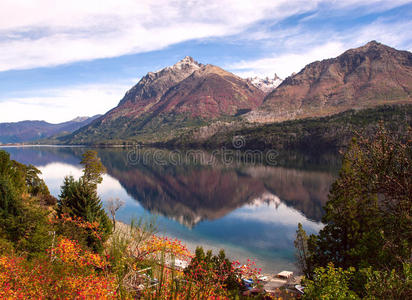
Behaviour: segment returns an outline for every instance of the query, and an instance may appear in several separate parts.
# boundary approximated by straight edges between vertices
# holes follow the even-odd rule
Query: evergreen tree
[[[308,242],[309,238],[303,228],[302,224],[300,222],[298,225],[298,229],[296,232],[296,238],[294,242],[295,250],[296,248],[296,253],[297,265],[300,271],[306,276],[310,276],[311,271],[312,271],[310,259],[309,260],[310,255],[308,247]]]
[[[106,169],[98,156],[96,151],[92,150],[88,150],[81,156],[83,157],[80,163],[83,165],[83,180],[85,184],[92,186],[95,188],[101,183],[103,179],[101,175],[106,172]]]
[[[412,254],[412,162],[412,142],[411,133],[405,138],[391,136],[382,128],[372,139],[362,138],[358,141],[354,140],[344,157],[343,164],[339,177],[332,187],[329,198],[325,208],[326,213],[323,220],[326,225],[319,235],[310,239],[309,248],[314,254],[312,258],[317,266],[326,266],[327,262],[332,262],[337,266],[345,268],[352,266],[358,267],[395,268],[401,270],[402,264],[408,261]]]
[[[59,216],[66,214],[74,217],[78,217],[85,221],[92,223],[97,221],[99,224],[100,232],[102,235],[103,240],[98,240],[95,236],[90,235],[86,238],[88,246],[92,247],[95,250],[100,250],[102,246],[102,242],[106,240],[112,229],[111,223],[102,205],[101,200],[97,194],[97,184],[102,181],[102,173],[105,169],[100,161],[97,157],[97,152],[93,151],[87,151],[83,157],[82,164],[84,165],[83,176],[77,181],[71,176],[65,177],[59,197],[57,211]]]
[[[299,225],[296,245],[304,264],[309,271],[307,276],[316,280],[314,270],[318,271],[332,263],[337,267],[347,269],[355,266],[357,274],[351,282],[350,288],[357,292],[361,296],[366,296],[365,288],[369,279],[364,270],[368,269],[380,272],[390,270],[399,276],[390,280],[402,282],[410,280],[410,272],[404,272],[405,266],[410,266],[412,254],[412,134],[410,130],[407,136],[401,137],[389,135],[382,126],[377,134],[369,138],[355,138],[344,156],[342,167],[338,178],[331,188],[329,199],[325,207],[325,215],[323,219],[325,226],[317,235],[311,235],[307,241],[307,255],[303,253],[305,237],[303,229]]]

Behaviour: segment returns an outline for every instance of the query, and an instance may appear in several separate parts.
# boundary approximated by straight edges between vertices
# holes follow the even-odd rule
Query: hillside
[[[132,88],[126,94],[117,107],[113,109],[88,126],[63,139],[61,141],[76,144],[133,139],[144,140],[164,140],[174,136],[188,128],[205,124],[210,121],[222,118],[231,118],[238,114],[255,109],[262,103],[265,93],[246,80],[239,77],[216,66],[199,64],[190,57],[186,57],[174,65],[154,73],[150,72],[145,76]]]
[[[24,121],[12,123],[0,123],[0,143],[12,143],[31,142],[50,137],[54,135],[70,133],[88,124],[99,117],[101,115],[97,115],[92,117],[78,117],[70,121],[56,124],[52,124],[44,121]]]
[[[248,114],[245,118],[251,122],[270,122],[281,121],[299,118],[325,116],[351,109],[371,107],[384,104],[397,103],[408,103],[412,101],[412,53],[405,51],[400,51],[377,42],[372,41],[362,47],[348,50],[338,57],[314,62],[308,65],[297,74],[286,78],[279,87],[266,96],[262,105],[259,109]]]
[[[202,128],[194,130],[163,145],[172,148],[176,147],[189,148],[200,148],[213,149],[222,147],[234,149],[233,138],[236,137],[242,140],[242,147],[238,150],[255,149],[272,149],[280,151],[287,150],[297,150],[319,154],[325,152],[336,152],[348,145],[355,132],[367,136],[375,132],[381,120],[392,133],[403,134],[407,131],[407,126],[412,127],[412,104],[408,105],[387,105],[361,110],[351,110],[330,116],[318,118],[310,118],[299,120],[294,120],[277,123],[246,127],[231,124],[222,126],[209,135],[202,135]]]

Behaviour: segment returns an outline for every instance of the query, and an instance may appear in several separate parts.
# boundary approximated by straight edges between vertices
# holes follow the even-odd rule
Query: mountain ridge
[[[61,139],[63,143],[75,144],[118,143],[128,142],[154,143],[170,141],[182,135],[189,139],[187,133],[198,127],[205,139],[221,130],[228,133],[233,129],[252,127],[262,123],[271,123],[297,119],[316,118],[327,116],[350,110],[365,109],[388,104],[406,104],[412,102],[412,53],[395,49],[372,40],[364,46],[348,50],[336,57],[310,63],[299,72],[288,77],[277,87],[267,94],[257,87],[259,80],[245,79],[213,65],[199,63],[192,58],[187,56],[172,66],[164,68],[156,72],[149,72],[134,86],[125,95],[118,106],[90,124]]]
[[[32,142],[41,139],[50,137],[59,134],[72,132],[88,124],[99,117],[101,115],[97,115],[90,117],[77,117],[69,121],[53,124],[55,123],[50,123],[43,120],[26,120],[15,122],[0,123],[0,143],[5,143],[3,144],[11,143]]]
[[[297,118],[316,117],[329,115],[350,109],[371,107],[376,105],[393,103],[397,102],[403,103],[412,101],[412,53],[395,49],[372,40],[363,46],[346,51],[337,57],[313,62],[305,66],[299,73],[288,77],[274,90],[266,96],[261,107],[245,116],[248,121],[266,123],[283,121]]]
[[[162,135],[161,138],[178,134],[186,128],[206,123],[211,120],[216,120],[220,118],[231,118],[238,114],[255,109],[262,103],[265,93],[246,80],[219,67],[209,64],[205,65],[197,62],[192,58],[187,56],[174,65],[155,72],[149,72],[134,86],[127,92],[117,106],[89,125],[64,138],[62,142],[75,143],[87,143],[102,140],[128,139],[132,137],[154,134]]]

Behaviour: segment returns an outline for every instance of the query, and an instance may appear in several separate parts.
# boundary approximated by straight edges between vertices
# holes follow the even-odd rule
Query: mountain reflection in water
[[[339,164],[338,157],[315,158],[294,154],[279,155],[275,166],[237,162],[232,164],[220,163],[218,159],[211,165],[196,161],[186,161],[182,159],[158,163],[153,160],[137,161],[130,161],[130,150],[106,148],[97,150],[107,170],[102,185],[98,188],[103,201],[116,197],[122,198],[127,203],[118,213],[119,220],[128,222],[132,216],[158,215],[157,221],[161,232],[197,244],[203,244],[216,249],[223,246],[232,258],[252,257],[267,268],[278,270],[282,268],[294,269],[294,256],[293,241],[298,222],[302,223],[309,233],[318,231],[322,226],[320,222],[330,186],[334,180]],[[10,153],[13,159],[39,167],[52,193],[57,196],[65,175],[81,176],[80,158],[87,148],[79,147],[33,147],[13,148],[4,148]],[[201,151],[201,155],[210,160],[210,153]],[[169,151],[161,151],[160,155],[167,157]]]

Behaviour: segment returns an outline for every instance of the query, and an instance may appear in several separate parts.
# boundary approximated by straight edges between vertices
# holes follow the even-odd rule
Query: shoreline
[[[269,276],[273,276],[282,271],[286,270],[291,271],[295,274],[298,274],[296,266],[290,264],[289,266],[282,266],[274,261],[268,264],[268,262],[258,258],[252,257],[248,251],[243,249],[228,245],[220,244],[222,243],[213,244],[208,241],[193,241],[186,239],[177,237],[176,235],[158,231],[154,234],[160,237],[167,237],[170,239],[176,239],[180,241],[191,253],[194,253],[197,246],[203,247],[204,251],[212,250],[213,254],[217,254],[222,249],[225,251],[226,257],[233,261],[238,261],[242,264],[247,264],[249,258],[250,262],[255,262],[257,269],[262,268],[262,274]],[[123,221],[116,221],[116,228],[120,223],[119,227],[128,228],[131,226]]]
[[[279,291],[279,288],[285,288],[294,292],[296,292],[294,286],[300,283],[303,277],[302,275],[295,275],[295,270],[293,270],[293,275],[291,279],[282,279],[277,277],[278,272],[263,269],[263,266],[255,265],[258,269],[262,266],[262,270],[259,277],[263,279],[261,283],[265,291],[271,293],[275,293]],[[205,251],[210,250],[216,255],[220,249],[226,250],[225,251],[226,256],[232,261],[237,260],[242,261],[238,259],[233,259],[233,255],[224,248],[225,247],[219,248],[206,243],[197,243],[181,239],[178,238],[172,235],[168,235],[157,232],[154,234],[160,237],[167,237],[170,239],[176,239],[180,241],[189,251],[192,255],[195,251],[196,247],[201,246]],[[130,228],[130,225],[125,223],[121,221],[116,221],[116,231],[124,232]],[[241,265],[243,264],[241,261]]]

